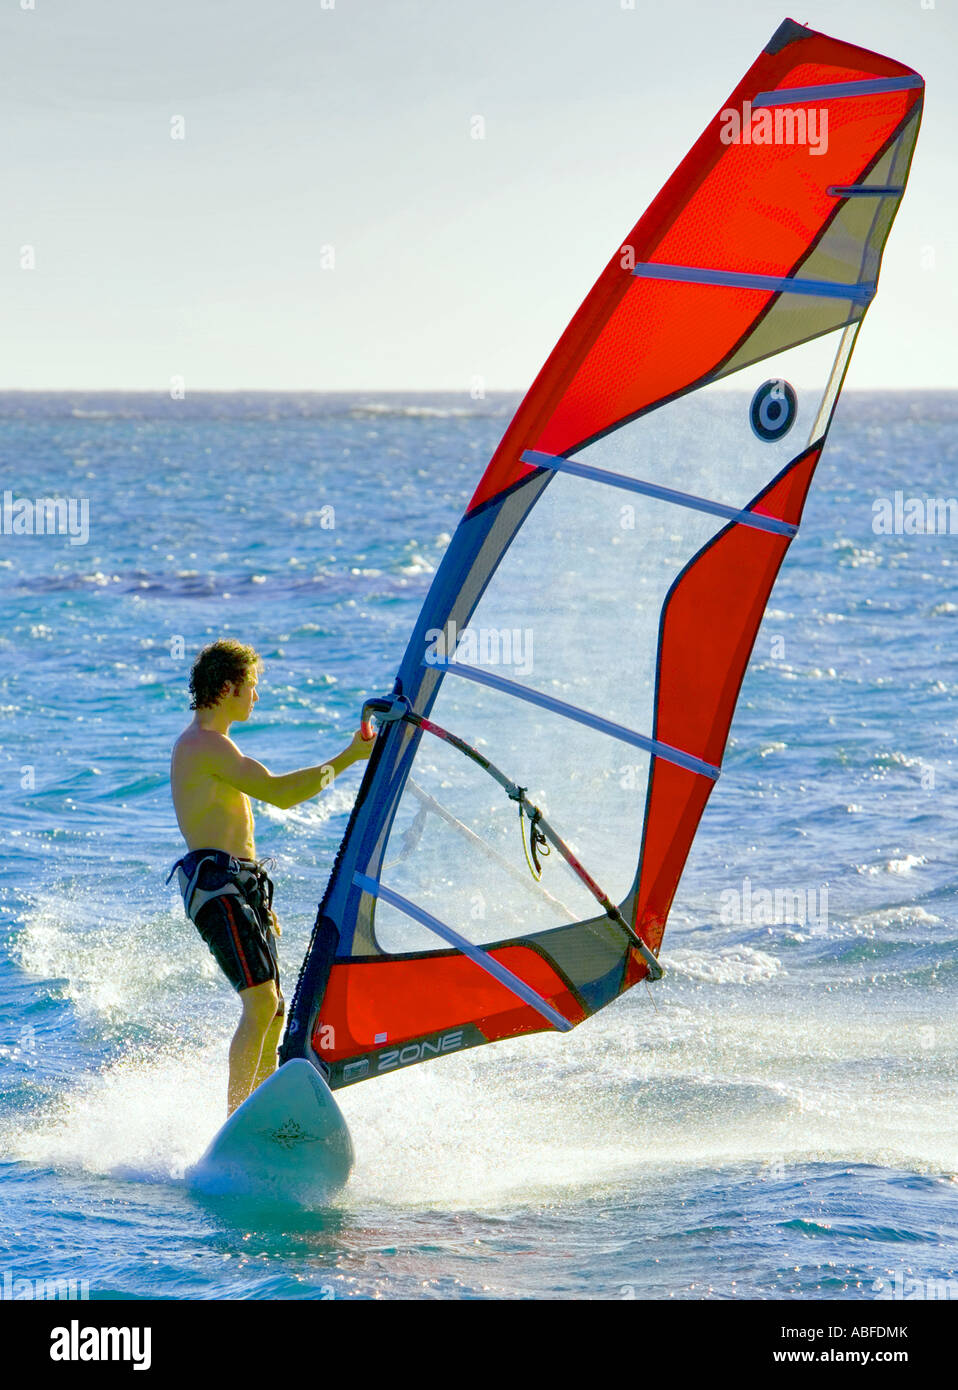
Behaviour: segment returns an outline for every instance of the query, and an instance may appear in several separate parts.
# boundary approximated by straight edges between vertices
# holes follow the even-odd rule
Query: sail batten
[[[568,1031],[572,1026],[569,1021],[515,975],[487,953],[475,947],[463,937],[431,914],[381,883],[358,873],[353,877],[356,885],[365,891],[394,905],[461,952],[480,968],[488,973],[514,995],[533,1008],[550,1024],[559,1031]]]
[[[804,279],[792,276],[779,277],[742,271],[712,269],[694,266],[644,262],[633,267],[633,275],[650,279],[732,288],[753,289],[771,294],[788,293],[823,298],[832,298],[866,303],[874,296],[876,285],[868,283],[846,284],[832,281]]]
[[[720,775],[720,769],[689,753],[627,728],[540,691],[524,686],[458,660],[452,661],[430,656],[428,664],[445,673],[460,676],[556,713],[566,719],[583,724],[617,740],[656,754],[695,773],[714,780]]]
[[[793,537],[797,528],[787,523],[715,501],[652,483],[647,480],[632,478],[554,455],[548,455],[532,450],[525,450],[522,455],[523,462],[564,472],[593,481],[616,487],[730,519],[755,528]]]
[[[899,185],[878,185],[856,184],[852,185],[829,187],[827,191],[830,196],[843,198],[856,197],[873,197],[877,198],[900,197],[904,192],[904,187]]]
[[[753,109],[775,107],[798,103],[881,95],[923,88],[923,80],[917,73],[899,77],[828,83],[806,87],[786,88],[758,93],[752,103]]]

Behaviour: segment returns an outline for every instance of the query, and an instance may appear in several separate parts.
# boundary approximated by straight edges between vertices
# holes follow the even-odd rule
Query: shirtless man
[[[190,687],[195,718],[174,744],[171,762],[171,788],[178,824],[189,851],[174,867],[187,911],[223,972],[240,995],[243,1011],[229,1050],[228,1115],[276,1068],[278,1040],[284,1014],[275,942],[281,931],[272,908],[273,885],[263,865],[256,860],[250,797],[285,809],[314,797],[354,762],[368,759],[374,743],[358,730],[349,746],[326,763],[276,776],[258,761],[244,756],[228,735],[232,723],[247,721],[258,699],[256,688],[260,659],[253,649],[232,640],[220,640],[203,649],[191,670]]]

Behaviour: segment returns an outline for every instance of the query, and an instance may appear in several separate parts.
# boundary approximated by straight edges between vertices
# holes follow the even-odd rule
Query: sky
[[[0,11],[0,107],[6,139],[1,159],[6,215],[0,276],[4,323],[0,389],[72,389],[199,390],[525,390],[608,258],[783,19],[787,0],[663,4],[643,0],[57,0],[2,0]],[[958,354],[954,349],[958,20],[951,0],[807,0],[790,17],[915,66],[927,80],[925,113],[911,178],[883,263],[881,289],[856,350],[849,388],[958,386]]]

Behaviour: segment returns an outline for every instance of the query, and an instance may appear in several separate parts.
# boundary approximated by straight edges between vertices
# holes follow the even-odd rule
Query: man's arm
[[[366,740],[358,730],[348,747],[325,763],[279,775],[272,774],[261,762],[242,755],[232,740],[220,736],[208,753],[208,767],[211,774],[235,788],[258,800],[286,809],[310,799],[332,784],[336,776],[357,761],[368,759],[374,744],[374,739]]]

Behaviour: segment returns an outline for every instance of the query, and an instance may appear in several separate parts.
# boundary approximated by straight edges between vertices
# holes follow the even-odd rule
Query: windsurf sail
[[[567,1031],[658,970],[657,958],[670,908],[702,813],[721,769],[734,708],[772,586],[799,522],[862,319],[875,294],[882,252],[904,190],[919,126],[924,83],[909,67],[786,20],[610,260],[526,395],[482,477],[438,568],[390,694],[370,702],[378,736],[316,919],[284,1036],[283,1060],[306,1055],[323,1066],[333,1088],[472,1046],[546,1029]]]

